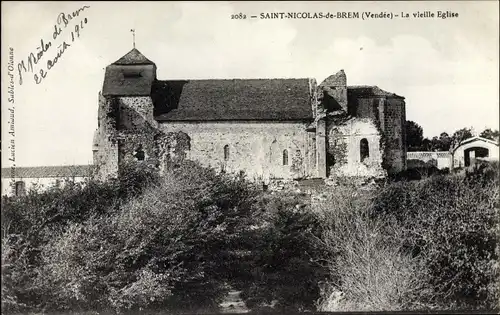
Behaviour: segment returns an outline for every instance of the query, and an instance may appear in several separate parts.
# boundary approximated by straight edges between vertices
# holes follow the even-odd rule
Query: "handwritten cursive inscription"
[[[33,74],[33,79],[36,84],[40,84],[46,77],[48,72],[56,65],[66,51],[72,45],[67,42],[73,42],[80,37],[80,33],[88,22],[86,17],[80,16],[85,10],[91,7],[86,5],[70,13],[59,13],[56,19],[52,36],[52,41],[44,41],[44,39],[40,39],[40,45],[36,47],[36,51],[29,53],[27,59],[22,61],[17,64],[17,68],[19,76],[19,84],[23,85],[23,75],[29,72]],[[70,29],[70,38],[59,43],[56,42],[61,35],[63,35],[66,29]],[[57,51],[54,57],[49,57],[45,58],[46,53],[51,50],[52,46],[57,47]],[[44,59],[49,59],[45,61],[45,67],[42,66]]]

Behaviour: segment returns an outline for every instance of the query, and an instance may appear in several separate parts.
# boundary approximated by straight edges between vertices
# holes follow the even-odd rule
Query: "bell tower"
[[[156,78],[156,65],[144,56],[140,51],[134,48],[131,51],[110,65],[106,67],[103,89],[103,96],[150,96],[153,82]]]
[[[154,107],[151,96],[153,85],[156,79],[156,65],[135,48],[116,61],[106,67],[102,93],[100,93],[98,129],[94,141],[94,163],[98,166],[105,166],[99,174],[101,178],[117,177],[121,163],[127,162],[154,164],[153,130],[157,128],[157,123],[154,119],[153,112]]]

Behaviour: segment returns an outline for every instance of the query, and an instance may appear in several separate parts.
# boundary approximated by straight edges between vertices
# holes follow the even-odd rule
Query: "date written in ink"
[[[57,16],[56,24],[54,24],[54,30],[52,34],[53,41],[49,41],[41,39],[40,44],[36,49],[36,51],[31,52],[26,60],[19,62],[17,67],[19,76],[19,85],[23,85],[23,75],[29,72],[33,74],[33,78],[36,84],[40,84],[45,79],[47,75],[61,59],[66,52],[67,49],[71,47],[74,41],[80,38],[81,32],[85,27],[88,22],[87,18],[82,16],[82,13],[91,6],[84,6],[69,14],[61,13]],[[70,31],[71,41],[67,40],[63,40],[58,46],[56,40],[62,36],[68,26],[73,26],[68,28]],[[56,45],[57,45],[57,52],[54,51],[52,58],[44,56],[46,53],[50,53]],[[42,63],[44,59],[48,59],[45,63],[45,68]]]

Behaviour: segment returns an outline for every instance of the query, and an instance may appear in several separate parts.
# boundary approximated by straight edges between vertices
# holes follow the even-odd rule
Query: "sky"
[[[87,164],[92,162],[92,138],[97,125],[98,92],[102,89],[105,68],[132,49],[133,41],[131,29],[135,29],[136,48],[157,65],[158,79],[261,78],[314,78],[319,82],[342,69],[346,72],[348,85],[375,85],[406,98],[406,116],[423,127],[425,137],[429,137],[471,126],[478,132],[488,128],[499,129],[499,1],[388,2],[206,2],[2,2],[2,61],[2,166],[10,166],[13,154],[16,166]],[[360,18],[342,19],[261,19],[261,14],[277,12],[359,13]],[[18,64],[23,62],[27,68],[29,53],[42,52],[32,71],[21,71],[23,83],[19,82]],[[393,14],[393,18],[362,19],[365,12]],[[9,103],[9,60],[12,66],[14,103]],[[459,14],[454,18],[437,18],[437,11]],[[412,13],[419,13],[435,13],[435,18],[414,18]],[[45,70],[45,77],[37,84],[33,76]],[[71,19],[66,17],[81,8],[79,15]],[[15,135],[8,133],[13,119]],[[240,13],[247,19],[231,19]],[[41,40],[50,47],[41,50]],[[62,30],[53,38],[58,26]],[[63,12],[68,24],[60,17]],[[48,71],[47,60],[52,62]],[[401,18],[407,13],[410,18]]]

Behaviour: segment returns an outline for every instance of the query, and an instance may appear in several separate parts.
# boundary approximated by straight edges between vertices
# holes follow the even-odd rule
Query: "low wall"
[[[407,168],[411,169],[423,167],[435,167],[439,169],[452,168],[452,153],[445,151],[436,152],[428,151],[420,151],[416,152],[407,152]]]

